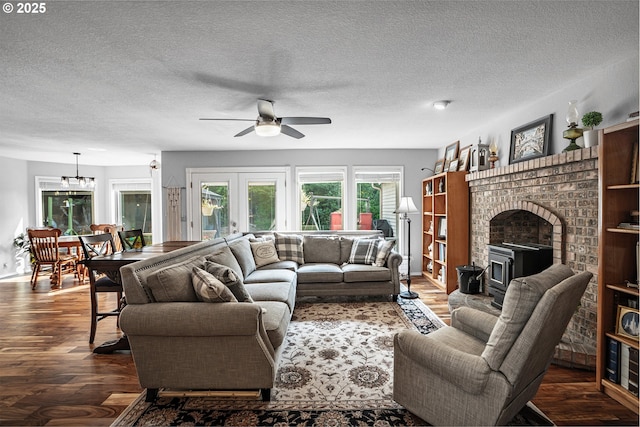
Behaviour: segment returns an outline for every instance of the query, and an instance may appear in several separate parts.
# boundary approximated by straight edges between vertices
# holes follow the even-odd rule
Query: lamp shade
[[[395,212],[396,213],[414,213],[418,212],[418,210],[413,201],[411,197],[402,197],[398,206]]]

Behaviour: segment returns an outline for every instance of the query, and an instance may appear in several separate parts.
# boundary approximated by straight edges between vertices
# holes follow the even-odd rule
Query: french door
[[[285,186],[287,173],[283,170],[257,171],[215,171],[215,169],[187,170],[191,184],[188,201],[190,208],[190,240],[207,240],[219,237],[224,237],[237,232],[245,231],[286,230],[286,195]]]

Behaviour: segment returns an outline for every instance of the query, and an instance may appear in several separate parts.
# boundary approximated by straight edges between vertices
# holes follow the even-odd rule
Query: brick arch
[[[514,201],[512,202],[504,202],[499,204],[489,212],[490,223],[494,219],[499,219],[500,216],[509,212],[520,211],[527,211],[543,219],[552,225],[552,235],[553,259],[554,263],[563,263],[564,251],[564,224],[558,216],[549,210],[542,206],[530,201]]]

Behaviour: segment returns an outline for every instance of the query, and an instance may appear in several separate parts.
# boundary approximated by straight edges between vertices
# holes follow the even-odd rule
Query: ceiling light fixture
[[[276,136],[280,134],[281,130],[280,125],[276,120],[272,120],[266,121],[258,119],[255,125],[255,131],[258,136],[268,137],[272,136]]]
[[[450,103],[450,101],[444,100],[440,101],[437,101],[433,103],[433,107],[438,110],[443,110],[447,108]]]
[[[95,177],[89,177],[79,176],[78,169],[78,157],[82,153],[73,153],[76,157],[76,177],[62,176],[61,179],[61,186],[64,188],[69,188],[71,179],[75,179],[80,187],[84,188],[88,186],[91,188],[95,187]]]

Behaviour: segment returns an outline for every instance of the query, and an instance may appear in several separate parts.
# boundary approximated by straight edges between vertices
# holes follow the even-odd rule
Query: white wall
[[[2,201],[0,205],[0,278],[16,274],[15,251],[12,239],[24,231],[29,222],[28,184],[26,179],[27,161],[0,157],[0,197]]]
[[[584,113],[595,110],[602,113],[604,119],[601,128],[624,122],[630,113],[639,110],[639,57],[637,55],[617,63],[605,65],[595,72],[578,80],[559,91],[533,100],[519,110],[509,111],[499,117],[487,117],[487,126],[473,130],[466,130],[460,137],[460,147],[478,143],[479,136],[488,145],[493,139],[498,143],[500,159],[496,166],[504,166],[509,164],[511,130],[549,114],[553,114],[552,134],[549,154],[559,154],[570,142],[562,137],[562,132],[567,129],[566,115],[569,100],[578,100],[578,110],[581,118]],[[444,143],[439,157],[444,157]],[[577,142],[582,145],[582,137]],[[581,121],[578,126],[583,127]]]

